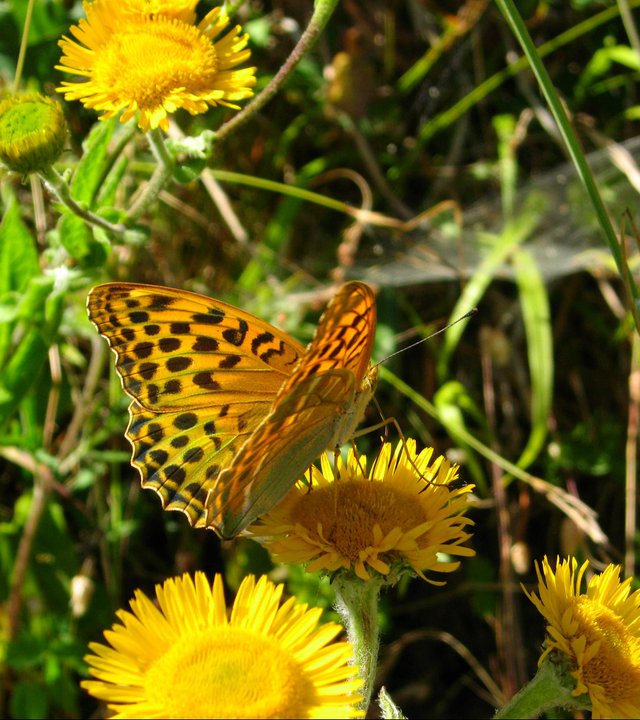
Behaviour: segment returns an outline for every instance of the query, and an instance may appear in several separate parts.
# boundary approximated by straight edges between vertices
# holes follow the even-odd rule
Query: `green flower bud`
[[[0,102],[0,159],[9,170],[24,175],[35,172],[46,172],[59,157],[64,147],[68,132],[66,122],[60,105],[49,98],[36,93],[13,95]]]

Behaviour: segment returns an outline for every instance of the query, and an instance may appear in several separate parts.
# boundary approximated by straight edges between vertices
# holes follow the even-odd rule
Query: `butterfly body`
[[[132,464],[139,470],[143,487],[151,487],[161,496],[165,509],[182,510],[193,526],[213,528],[221,537],[234,537],[259,515],[274,507],[324,449],[333,449],[351,438],[374,389],[377,372],[369,364],[375,329],[375,302],[370,287],[354,281],[342,287],[324,313],[312,342],[307,349],[279,329],[233,306],[197,294],[164,287],[112,282],[92,289],[87,300],[90,318],[112,347],[124,389],[132,398],[127,436],[133,447]]]

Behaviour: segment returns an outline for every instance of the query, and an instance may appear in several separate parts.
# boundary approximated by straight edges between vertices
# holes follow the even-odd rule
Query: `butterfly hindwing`
[[[296,369],[279,394],[270,413],[241,448],[229,468],[224,471],[219,482],[211,491],[207,504],[207,524],[211,523],[222,537],[230,537],[238,533],[259,515],[277,504],[315,459],[326,449],[332,450],[350,438],[371,396],[377,375],[375,368],[369,371],[369,361],[375,329],[375,301],[371,290],[366,284],[353,282],[345,285],[331,302],[320,321],[315,336]]]
[[[150,412],[133,400],[130,407],[130,421],[125,434],[132,446],[132,465],[138,469],[143,487],[155,490],[160,496],[165,510],[181,510],[187,515],[192,525],[197,527],[204,526],[204,502],[210,488],[216,481],[222,470],[230,464],[246,436],[252,433],[262,418],[245,403],[228,405],[217,409],[219,414],[215,417],[213,410],[158,413]]]

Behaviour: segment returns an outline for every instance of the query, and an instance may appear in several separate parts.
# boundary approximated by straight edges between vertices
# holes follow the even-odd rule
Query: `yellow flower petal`
[[[81,100],[85,106],[103,112],[101,120],[122,113],[121,121],[126,122],[137,114],[139,126],[145,131],[157,128],[168,129],[170,115],[182,108],[193,114],[204,113],[210,106],[221,105],[236,107],[233,102],[250,97],[255,83],[255,68],[234,69],[249,58],[248,37],[238,25],[220,39],[215,39],[229,24],[228,16],[219,8],[212,10],[198,25],[194,25],[194,3],[184,0],[172,9],[171,3],[160,0],[96,0],[82,4],[87,16],[69,30],[75,39],[64,37],[60,42],[63,54],[57,69],[86,79],[79,82],[62,82],[57,91],[64,93],[66,100]]]
[[[600,575],[595,575],[588,581],[586,593],[581,593],[580,588],[588,566],[586,561],[578,571],[576,558],[556,562],[555,572],[545,556],[541,570],[536,566],[538,577],[538,595],[524,591],[548,622],[545,649],[539,663],[551,653],[559,653],[568,660],[576,684],[573,694],[577,696],[587,693],[591,700],[594,718],[629,717],[640,717],[640,590],[630,594],[631,578],[620,581],[620,566],[609,565]]]
[[[220,577],[216,576],[212,587],[201,572],[193,578],[187,575],[169,580],[156,588],[158,607],[139,591],[130,605],[132,610],[118,612],[120,622],[104,635],[111,646],[95,643],[90,644],[91,654],[86,657],[93,679],[81,683],[88,692],[106,702],[116,718],[225,717],[286,718],[363,717],[357,706],[361,699],[357,692],[361,684],[355,666],[350,664],[353,652],[350,643],[332,641],[342,628],[334,623],[318,626],[321,611],[297,604],[293,598],[280,605],[283,586],[275,586],[264,577],[256,583],[253,575],[244,578],[228,621]]]
[[[249,529],[249,533],[264,544],[279,562],[306,563],[308,572],[349,570],[365,581],[370,579],[372,570],[384,577],[407,569],[427,580],[426,572],[452,572],[460,563],[440,562],[439,553],[471,557],[475,551],[462,545],[471,535],[465,530],[473,522],[462,514],[468,509],[466,496],[473,486],[451,488],[450,483],[457,478],[457,466],[451,466],[442,456],[431,462],[433,451],[430,447],[417,455],[414,440],[398,444],[393,455],[389,443],[383,446],[370,472],[365,475],[366,459],[350,451],[345,465],[339,457],[337,471],[333,470],[326,455],[321,457],[321,471],[314,467],[277,508],[264,516]]]

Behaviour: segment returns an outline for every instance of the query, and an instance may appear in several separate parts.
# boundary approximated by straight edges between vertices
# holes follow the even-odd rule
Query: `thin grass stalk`
[[[631,365],[628,382],[629,392],[629,402],[626,445],[625,450],[625,542],[624,571],[626,576],[632,576],[635,571],[635,548],[636,540],[638,448],[640,420],[640,336],[634,331],[631,335]]]
[[[418,136],[418,140],[414,153],[416,155],[423,151],[424,144],[439,132],[451,126],[463,115],[483,100],[506,81],[526,69],[529,64],[526,55],[507,66],[507,67],[491,76],[469,92],[451,107],[436,115],[422,126]],[[619,15],[619,8],[611,7],[587,19],[540,46],[537,50],[539,57],[544,57],[590,33],[601,25],[612,20]],[[633,9],[640,6],[640,0],[631,0],[628,6]]]
[[[596,182],[564,107],[524,23],[514,3],[510,0],[496,0],[496,4],[507,21],[514,35],[520,44],[550,109],[578,174],[584,185],[609,248],[621,276],[625,274],[624,262],[618,242],[617,235],[601,196]],[[631,290],[634,303],[638,304],[639,296],[637,285],[631,280]]]

